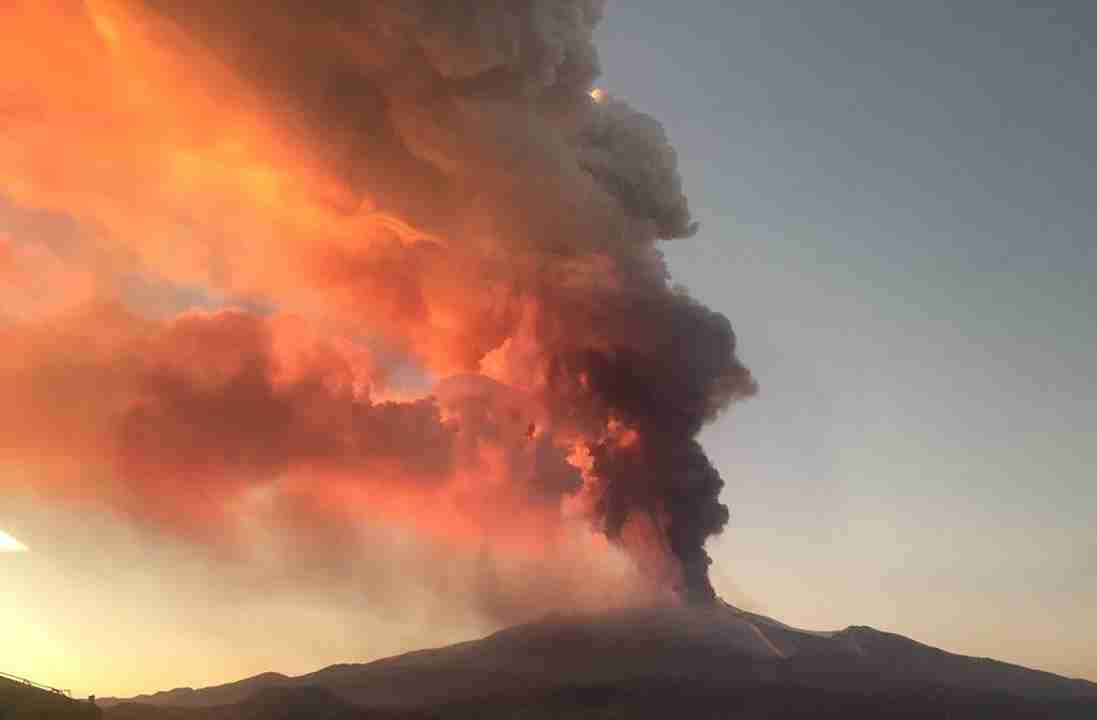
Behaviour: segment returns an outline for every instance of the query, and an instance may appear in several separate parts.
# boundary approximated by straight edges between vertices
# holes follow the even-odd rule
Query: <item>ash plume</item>
[[[18,391],[12,413],[0,412],[5,440],[0,459],[51,469],[77,458],[111,479],[71,494],[135,508],[175,527],[229,523],[241,497],[279,477],[280,488],[312,502],[402,522],[419,531],[541,557],[561,552],[565,530],[580,521],[627,551],[654,590],[698,603],[713,599],[704,541],[724,528],[729,513],[718,497],[724,484],[695,439],[703,424],[756,389],[728,321],[672,284],[658,244],[695,234],[673,151],[658,121],[609,96],[590,96],[599,67],[591,33],[604,14],[600,0],[520,0],[228,3],[217,0],[91,0],[82,4],[59,1],[19,4],[14,20],[54,62],[32,63],[20,43],[0,50],[6,66],[35,68],[28,77],[0,79],[0,187],[14,205],[65,212],[87,230],[71,263],[95,256],[95,300],[21,315],[0,329],[28,352],[0,363],[0,386]],[[95,315],[127,298],[119,289],[134,275],[164,286],[193,288],[279,310],[273,318],[238,310],[189,311],[176,318],[146,319],[138,308]],[[425,397],[404,398],[380,358],[396,356],[436,381]],[[88,69],[81,84],[55,69],[68,62]],[[59,427],[72,437],[62,451],[50,437]],[[27,270],[0,264],[0,282]],[[57,402],[59,386],[79,403]],[[281,317],[298,314],[308,333]]]

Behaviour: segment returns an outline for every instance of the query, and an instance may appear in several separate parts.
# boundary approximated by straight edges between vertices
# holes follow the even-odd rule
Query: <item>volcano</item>
[[[706,606],[649,609],[594,615],[553,615],[534,623],[511,627],[479,640],[397,656],[365,664],[340,664],[298,678],[271,673],[223,686],[200,689],[177,689],[122,701],[108,700],[107,720],[206,719],[325,717],[446,718],[455,717],[666,717],[675,712],[691,718],[720,717],[1018,717],[1093,718],[1097,712],[1097,684],[987,659],[954,654],[863,625],[832,632],[806,631],[720,602]]]

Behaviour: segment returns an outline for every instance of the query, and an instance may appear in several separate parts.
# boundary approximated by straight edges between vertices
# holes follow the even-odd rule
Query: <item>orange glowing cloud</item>
[[[83,230],[62,254],[23,234],[0,243],[0,341],[17,351],[0,358],[0,387],[11,400],[0,412],[0,462],[34,469],[38,481],[77,501],[106,504],[178,532],[231,546],[253,498],[272,492],[322,515],[398,525],[449,543],[561,568],[553,577],[581,575],[586,561],[561,559],[581,548],[624,548],[643,580],[622,585],[703,600],[711,597],[704,542],[728,520],[719,498],[722,481],[694,439],[703,424],[755,389],[727,320],[672,285],[656,243],[694,233],[671,147],[657,121],[608,96],[590,94],[598,63],[591,41],[602,3],[574,0],[548,11],[541,2],[440,7],[422,0],[287,2],[274,7],[207,0],[18,0],[8,14],[8,32],[34,41],[0,45],[0,91],[0,197],[18,207],[63,212]],[[263,310],[188,311],[160,321],[126,294],[135,280],[158,287],[191,289]],[[413,398],[387,385],[393,366],[420,370],[431,390]]]

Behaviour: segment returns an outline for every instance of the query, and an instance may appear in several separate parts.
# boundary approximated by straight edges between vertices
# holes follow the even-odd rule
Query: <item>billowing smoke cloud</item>
[[[0,461],[33,466],[83,499],[109,503],[183,531],[219,535],[243,509],[242,499],[271,487],[311,507],[390,520],[438,537],[537,558],[563,551],[577,521],[629,551],[650,586],[699,602],[713,597],[704,543],[727,523],[721,479],[694,438],[705,422],[755,389],[728,321],[671,284],[657,243],[695,233],[672,150],[658,122],[615,99],[589,95],[598,67],[591,32],[603,13],[599,0],[520,0],[228,3],[217,0],[17,2],[14,31],[39,41],[0,48],[0,63],[28,70],[0,80],[0,188],[17,205],[67,212],[86,230],[82,243],[95,249],[95,299],[46,313],[23,310],[4,329],[5,345],[21,351],[0,361],[0,385],[14,401],[0,411]],[[192,310],[169,320],[143,317],[129,290],[133,278],[239,299],[280,314]],[[429,395],[411,399],[393,382],[392,356],[436,381]],[[101,469],[89,486],[72,488],[71,462]],[[79,85],[64,67],[87,69]]]

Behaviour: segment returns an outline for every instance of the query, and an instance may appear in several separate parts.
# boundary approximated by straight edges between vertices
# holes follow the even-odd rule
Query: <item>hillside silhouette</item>
[[[58,692],[31,685],[8,677],[0,677],[0,720],[101,720],[102,712],[97,706],[87,701],[75,700]]]
[[[290,720],[294,718],[387,718],[411,720],[462,718],[606,718],[729,718],[842,717],[1097,718],[1097,685],[992,660],[955,655],[894,634],[860,626],[827,633],[798,630],[766,617],[720,605],[704,608],[679,608],[585,616],[552,616],[540,622],[512,627],[480,640],[358,664],[336,665],[298,678],[271,673],[208,689],[179,689],[122,702],[110,700],[105,720]]]

